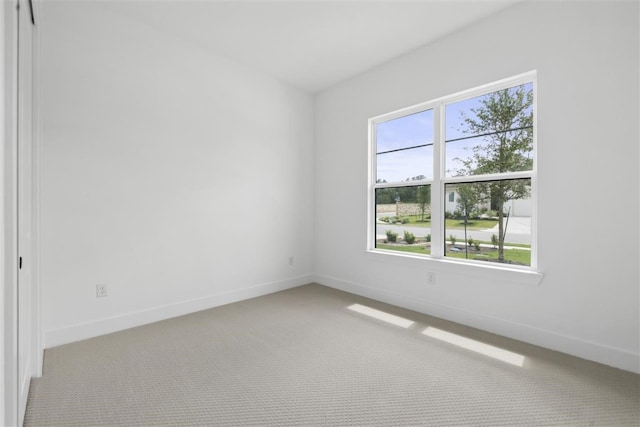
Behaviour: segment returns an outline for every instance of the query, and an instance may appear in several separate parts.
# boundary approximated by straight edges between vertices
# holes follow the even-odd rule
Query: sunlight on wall
[[[354,304],[346,308],[350,310],[369,316],[400,327],[407,328],[414,324],[414,322],[410,320],[397,316],[362,305],[358,304]]]
[[[421,333],[423,334],[446,342],[496,359],[522,368],[525,356],[483,343],[432,327],[429,327]]]

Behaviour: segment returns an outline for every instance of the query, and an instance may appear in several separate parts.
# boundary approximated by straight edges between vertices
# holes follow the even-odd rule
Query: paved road
[[[507,229],[507,235],[505,240],[505,244],[512,243],[531,244],[530,229],[530,218],[520,217],[510,217]],[[386,230],[391,230],[402,236],[405,230],[411,232],[417,237],[423,237],[431,233],[431,229],[427,227],[417,227],[415,226],[376,223],[376,235],[385,235]],[[467,236],[477,240],[490,241],[493,234],[498,234],[498,226],[496,225],[493,229],[479,230],[467,230]],[[460,242],[464,240],[464,229],[446,229],[447,240],[449,235],[453,234]]]

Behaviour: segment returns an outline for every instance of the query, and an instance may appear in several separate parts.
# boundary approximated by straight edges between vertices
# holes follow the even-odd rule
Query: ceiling
[[[312,93],[320,91],[484,18],[512,5],[520,0],[491,1],[487,0],[342,1],[273,1],[269,0],[253,1],[129,0],[104,3],[111,10],[130,17],[196,45],[206,50],[259,70]]]

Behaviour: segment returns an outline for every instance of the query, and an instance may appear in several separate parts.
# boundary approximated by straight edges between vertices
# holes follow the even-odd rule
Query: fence
[[[380,204],[376,205],[376,214],[389,214],[389,216],[397,216],[422,215],[422,205],[418,203],[398,203],[394,204]],[[424,215],[426,216],[430,215],[430,205],[424,205]]]

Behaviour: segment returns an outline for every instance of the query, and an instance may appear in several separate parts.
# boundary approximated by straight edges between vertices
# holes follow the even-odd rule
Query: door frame
[[[32,232],[32,257],[25,263],[31,270],[31,294],[27,304],[31,327],[22,333],[29,335],[31,364],[28,368],[29,377],[42,375],[43,345],[40,323],[39,223],[39,138],[40,134],[39,115],[39,69],[38,65],[39,33],[34,25],[35,12],[32,0],[9,0],[1,2],[0,19],[4,28],[0,35],[0,55],[3,59],[0,71],[0,92],[2,101],[0,105],[0,135],[2,142],[0,149],[0,163],[4,171],[0,176],[0,192],[2,203],[0,211],[0,237],[3,243],[0,247],[0,258],[3,272],[0,276],[0,330],[2,334],[0,341],[0,365],[4,367],[0,372],[0,396],[4,402],[0,407],[0,424],[9,426],[22,424],[27,396],[20,400],[19,389],[18,358],[18,264],[19,257],[18,234],[18,221],[30,221]],[[32,213],[31,217],[19,218],[18,182],[19,164],[18,130],[20,125],[19,100],[25,101],[26,107],[31,110],[31,156],[28,163],[29,167]],[[28,53],[27,65],[31,70],[32,97],[27,100],[23,100],[18,81],[22,53]],[[30,25],[32,43],[27,50],[19,45],[20,25]],[[22,10],[17,9],[19,4]]]
[[[2,393],[4,400],[2,419],[4,425],[17,425],[18,421],[17,413],[18,403],[17,392],[18,388],[17,347],[17,325],[15,300],[17,283],[17,127],[17,101],[18,25],[17,0],[11,0],[2,3],[2,15],[5,30],[2,35],[3,71],[3,82],[2,129],[3,133],[2,164],[4,172],[2,176],[2,239],[3,243],[2,252],[3,267],[2,286],[2,317],[1,315],[3,338],[1,342],[2,346],[3,370]]]

